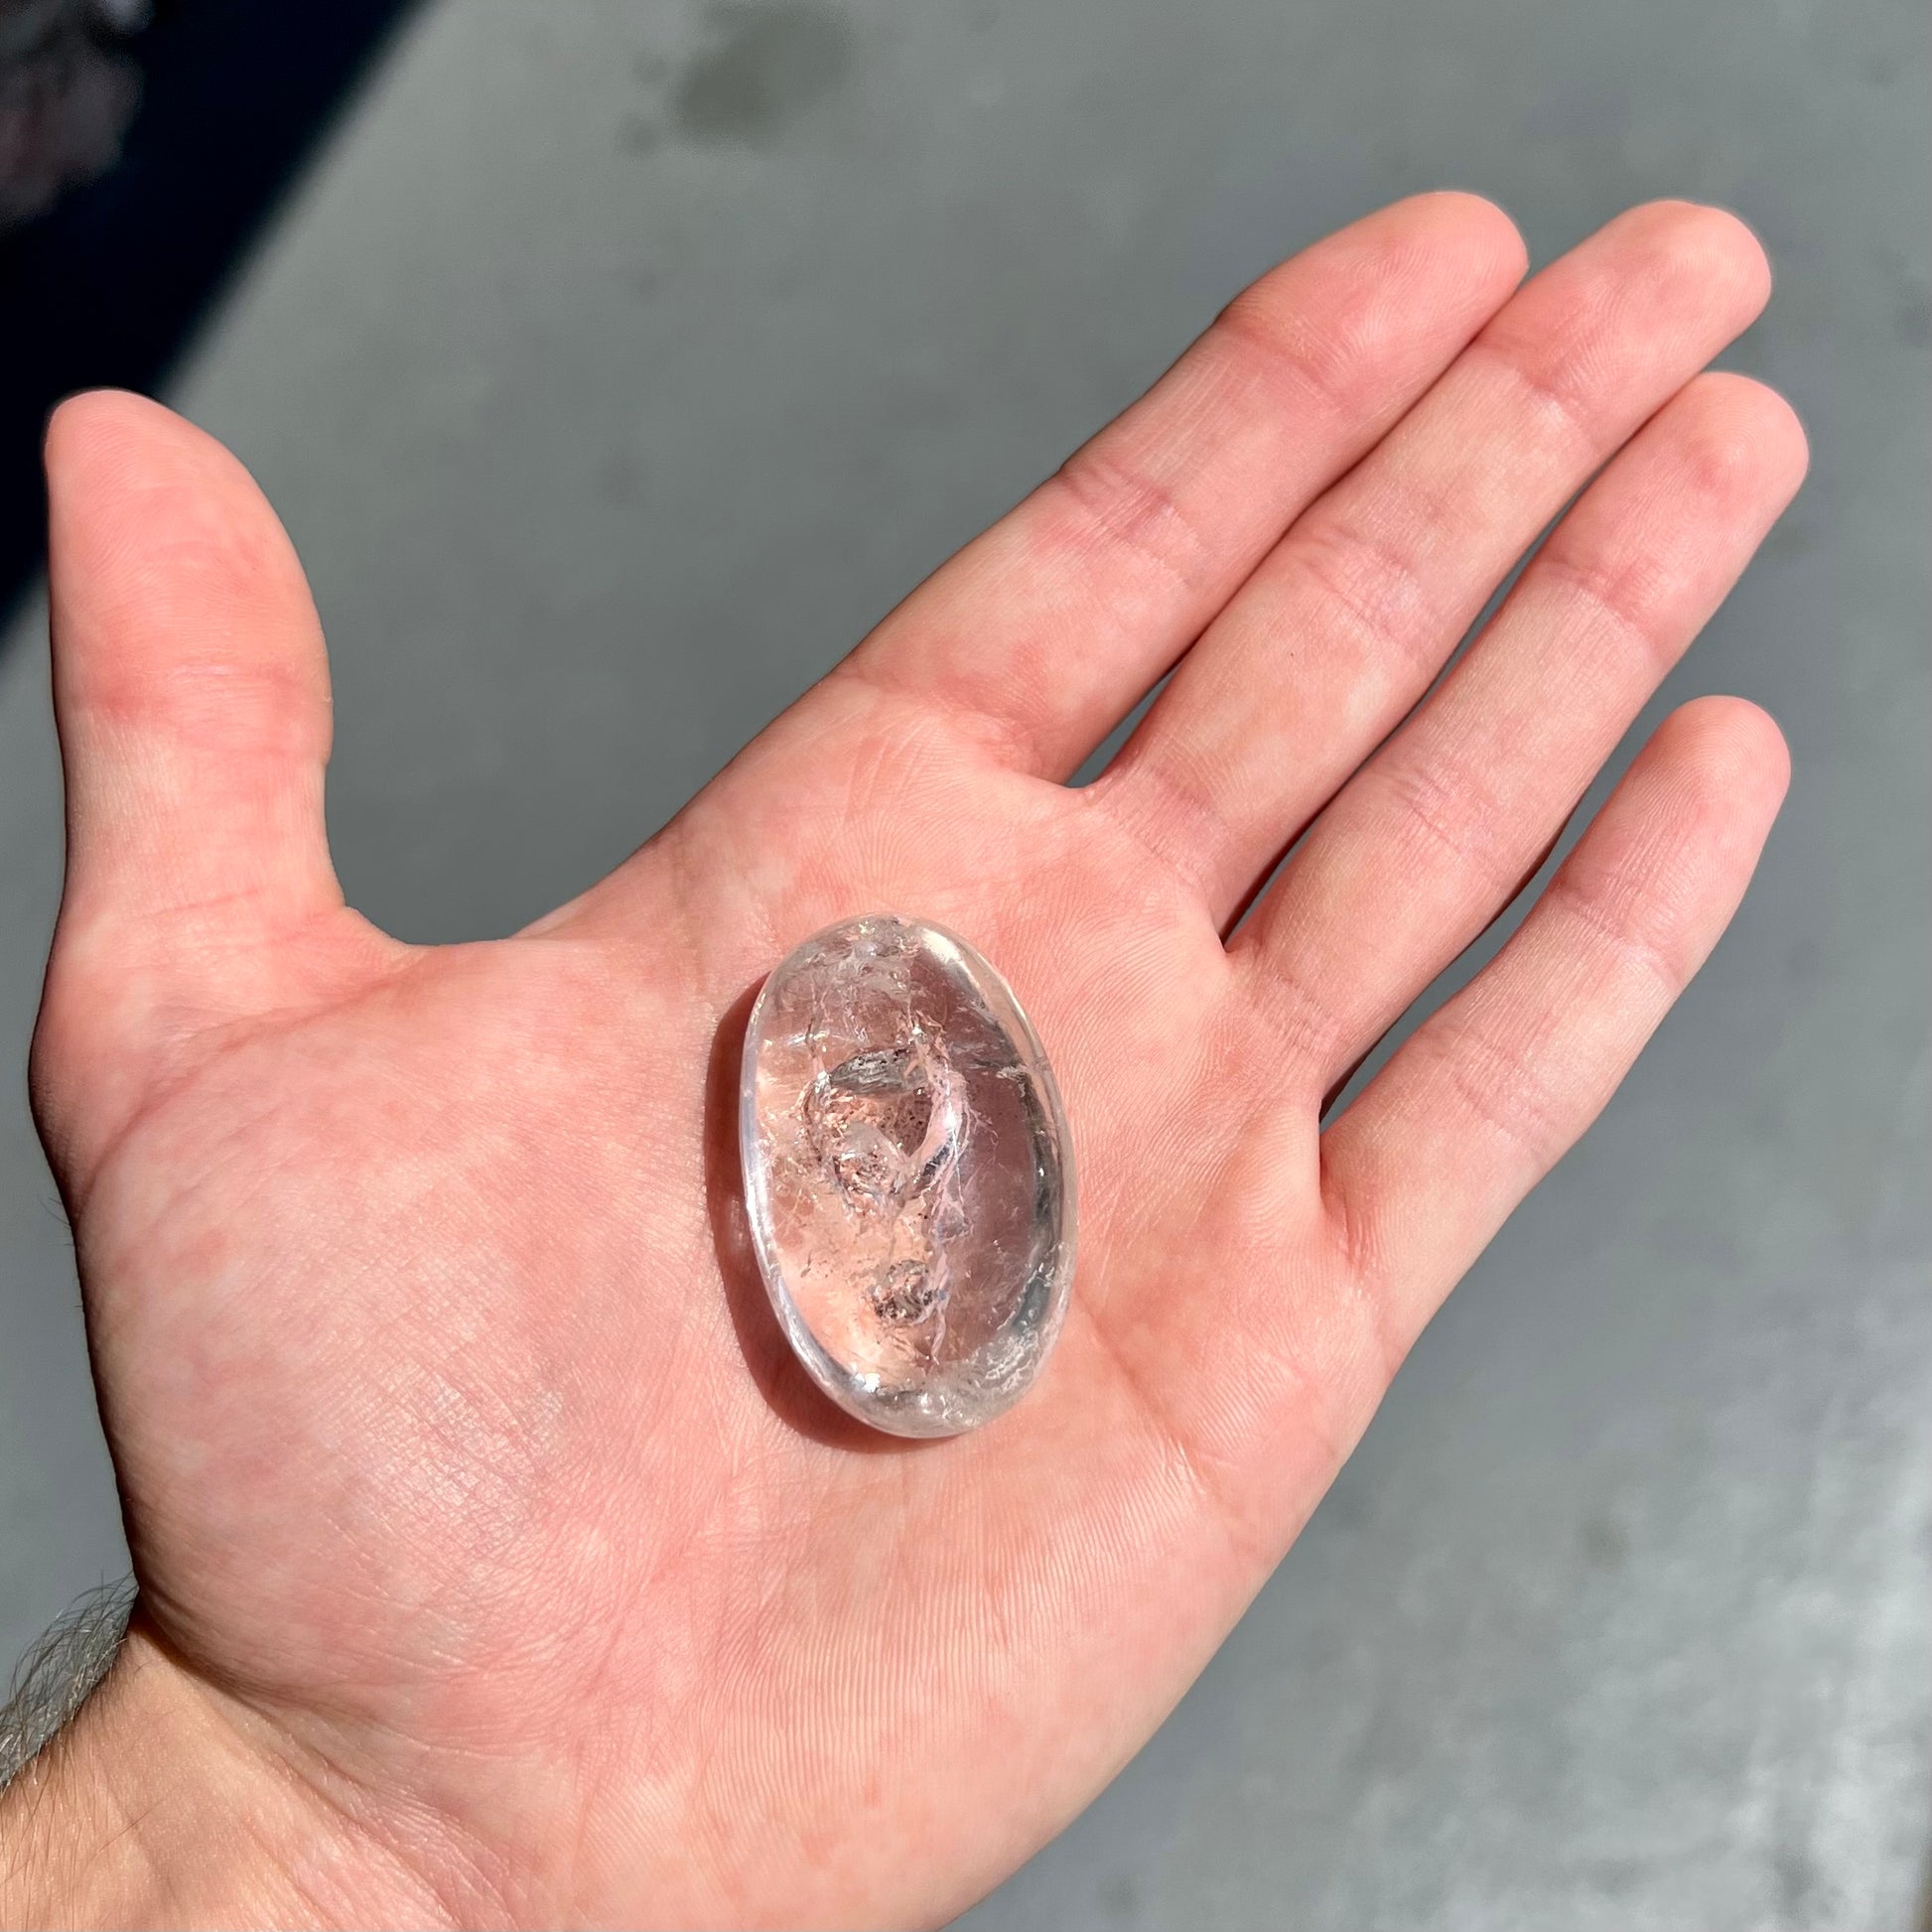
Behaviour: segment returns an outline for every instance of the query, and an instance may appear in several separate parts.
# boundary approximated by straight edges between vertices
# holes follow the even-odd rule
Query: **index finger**
[[[1184,651],[1308,504],[1375,445],[1503,303],[1526,269],[1524,245],[1506,214],[1478,197],[1442,192],[1398,203],[1330,236],[1278,267],[1239,296],[1148,394],[1072,456],[1062,469],[914,592],[839,669],[934,705],[994,742],[1010,764],[1063,778]]]

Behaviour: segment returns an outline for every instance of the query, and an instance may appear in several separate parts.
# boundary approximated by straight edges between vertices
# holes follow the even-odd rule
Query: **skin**
[[[37,1921],[829,1923],[942,1921],[1014,1867],[1092,1798],[1175,1704],[1314,1508],[1423,1324],[1527,1190],[1586,1129],[1735,909],[1788,780],[1778,730],[1746,702],[1705,698],[1667,719],[1504,951],[1322,1131],[1322,1100],[1414,997],[1504,905],[1800,483],[1805,440],[1787,405],[1751,380],[1700,372],[1767,299],[1764,255],[1733,217],[1679,204],[1633,209],[1532,279],[1508,218],[1473,197],[1406,201],[1313,247],[1247,290],[1152,392],[934,577],[610,879],[509,941],[426,949],[395,942],[342,903],[323,830],[330,710],[322,635],[295,556],[265,500],[223,449],[151,402],[105,393],[69,401],[50,429],[55,688],[69,794],[69,870],[34,1053],[33,1100],[72,1221],[97,1379],[142,1594],[127,1651],[81,1717],[0,1807],[0,1916]],[[1065,1334],[1034,1394],[982,1433],[930,1446],[877,1437],[832,1412],[785,1352],[746,1254],[731,1144],[738,1034],[762,973],[812,929],[878,908],[928,916],[972,938],[1009,977],[1055,1058],[1082,1172],[1081,1263]],[[1416,709],[1497,581],[1580,487],[1583,493],[1482,636]],[[1106,775],[1081,791],[1061,781],[1170,668],[1173,679]]]

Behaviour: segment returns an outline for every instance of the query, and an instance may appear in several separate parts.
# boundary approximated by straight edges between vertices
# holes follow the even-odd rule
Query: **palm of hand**
[[[1418,1036],[1323,1142],[1322,1094],[1530,868],[1632,711],[1794,487],[1800,460],[1782,408],[1749,384],[1708,381],[1679,396],[1603,478],[1456,678],[1337,797],[1252,922],[1223,935],[1282,848],[1400,717],[1500,572],[1400,532],[1451,478],[1484,368],[1546,345],[1517,405],[1482,402],[1499,464],[1567,434],[1538,395],[1588,426],[1543,479],[1464,512],[1506,562],[1552,507],[1749,316],[1757,258],[1727,222],[1681,210],[1630,217],[1529,288],[1353,476],[1336,484],[1504,299],[1513,252],[1492,212],[1448,197],[1396,209],[1284,270],[1108,437],[925,589],[616,876],[527,933],[486,946],[404,948],[340,905],[320,841],[321,661],[297,574],[259,500],[217,450],[149,407],[101,399],[71,410],[55,435],[57,657],[76,848],[37,1052],[37,1100],[74,1216],[102,1395],[154,1640],[275,1739],[393,1864],[458,1915],[844,1918],[946,1911],[998,1877],[1092,1794],[1182,1691],[1315,1503],[1424,1318],[1523,1189],[1583,1127],[1735,902],[1782,783],[1776,736],[1746,707],[1699,708],[1661,734],[1544,906],[1475,992]],[[1035,1393],[992,1428],[939,1446],[873,1439],[820,1402],[762,1310],[732,1188],[736,1041],[759,978],[806,931],[871,908],[929,916],[973,938],[1012,980],[1055,1057],[1082,1170],[1081,1267],[1066,1332]],[[1207,633],[1119,765],[1083,792],[1058,782],[1090,743],[1204,629]],[[1522,746],[1521,717],[1545,715],[1595,613],[1607,635],[1573,728]],[[1311,393],[1265,385],[1309,330],[1360,337]],[[187,790],[154,761],[179,755],[202,799],[169,824],[152,802]],[[1669,521],[1668,556],[1637,582],[1619,561]],[[1584,394],[1581,338],[1621,352]],[[1606,289],[1649,291],[1646,344]],[[1241,455],[1263,400],[1285,418]]]

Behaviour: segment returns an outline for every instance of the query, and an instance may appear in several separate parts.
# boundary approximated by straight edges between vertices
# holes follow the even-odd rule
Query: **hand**
[[[932,579],[630,860],[586,896],[505,942],[424,949],[390,940],[342,903],[323,831],[330,717],[323,643],[298,565],[266,502],[223,450],[153,404],[103,393],[64,407],[49,434],[56,698],[69,793],[70,863],[33,1063],[37,1111],[70,1216],[141,1600],[123,1660],[0,1830],[16,1910],[128,1918],[833,1923],[943,1918],[999,1879],[1078,1810],[1160,1723],[1281,1557],[1360,1434],[1416,1333],[1505,1217],[1596,1113],[1737,904],[1787,779],[1777,729],[1742,701],[1695,702],[1663,725],[1504,951],[1321,1133],[1322,1102],[1404,1008],[1503,907],[1798,484],[1806,453],[1791,411],[1750,380],[1698,373],[1765,301],[1764,257],[1733,218],[1681,205],[1636,209],[1526,284],[1514,229],[1486,203],[1448,194],[1401,203],[1297,257],[1242,295],[1151,393]],[[743,1248],[732,1148],[737,1039],[759,978],[806,932],[873,908],[932,917],[969,937],[1010,977],[1056,1061],[1082,1173],[1081,1263],[1063,1340],[1032,1395],[983,1433],[929,1446],[872,1436],[830,1410],[787,1356]],[[1411,715],[1500,578],[1579,488],[1580,497],[1479,639]],[[1098,783],[1061,781],[1171,668],[1173,682]]]

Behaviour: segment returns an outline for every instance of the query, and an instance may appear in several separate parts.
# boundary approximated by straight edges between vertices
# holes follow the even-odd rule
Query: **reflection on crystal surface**
[[[897,1435],[942,1436],[970,1429],[1003,1411],[1029,1388],[1061,1324],[1073,1269],[1074,1219],[1071,1150],[1050,1069],[1029,1023],[996,971],[965,942],[929,924],[877,915],[847,922],[808,939],[774,971],[753,1010],[746,1042],[740,1119],[747,1205],[766,1289],[793,1347],[828,1395],[861,1420]]]

